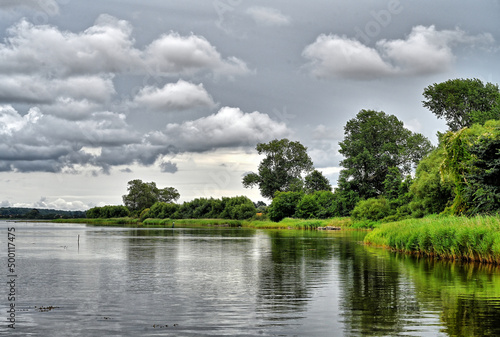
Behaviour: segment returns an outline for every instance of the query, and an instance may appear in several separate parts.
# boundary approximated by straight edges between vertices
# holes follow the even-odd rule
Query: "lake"
[[[366,232],[337,231],[330,232],[220,228],[203,229],[193,228],[138,229],[111,227],[88,227],[78,224],[18,223],[1,221],[0,247],[2,287],[0,291],[1,333],[15,336],[500,336],[500,271],[497,266],[440,261],[406,256],[360,244]],[[8,328],[9,311],[11,303],[15,305],[15,329]],[[16,261],[14,269],[8,270],[9,256]],[[15,237],[8,235],[8,228],[15,228]],[[9,255],[8,242],[12,244]]]

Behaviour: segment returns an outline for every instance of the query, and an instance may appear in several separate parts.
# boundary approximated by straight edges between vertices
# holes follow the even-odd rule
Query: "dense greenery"
[[[454,193],[455,197],[450,211],[455,214],[473,215],[478,214],[494,214],[500,210],[500,121],[491,120],[482,125],[476,124],[469,128],[465,128],[455,132],[448,132],[443,138],[445,154],[441,169],[450,176],[455,185]]]
[[[489,83],[484,84],[480,79],[455,79],[426,87],[423,94],[426,99],[422,104],[437,116],[446,120],[447,124],[451,131],[457,131],[465,127],[469,127],[474,123],[484,123],[486,120],[481,116],[486,114],[489,119],[498,119],[498,104],[500,97],[499,86]],[[493,109],[497,106],[496,110]]]
[[[383,196],[386,191],[385,181],[390,172],[396,172],[400,177],[411,172],[412,165],[416,166],[421,159],[432,149],[431,143],[422,134],[414,133],[404,127],[403,123],[394,116],[371,110],[361,110],[356,117],[348,121],[345,127],[345,139],[339,143],[340,147],[339,151],[345,158],[340,164],[344,168],[341,172],[336,193],[338,199],[342,201],[340,211],[342,215],[348,215],[359,200]]]
[[[137,179],[128,182],[128,194],[122,196],[124,205],[128,207],[131,211],[140,212],[147,208],[151,207],[155,202],[171,202],[179,199],[180,195],[175,188],[171,187],[160,189],[157,187],[155,182],[146,183],[141,180]]]
[[[413,219],[384,224],[374,230],[365,237],[365,243],[387,247],[407,253],[418,253],[424,255],[452,259],[461,259],[473,261],[492,262],[500,263],[500,223],[497,217],[476,217],[472,218],[458,217],[429,217],[418,221]]]
[[[108,205],[101,207],[96,207],[89,209],[86,213],[86,218],[114,218],[127,217],[131,214],[128,208],[124,206],[113,206]]]
[[[252,218],[256,215],[257,211],[255,206],[251,200],[244,196],[227,198],[226,196],[220,199],[209,198],[198,198],[189,202],[185,202],[181,205],[172,203],[161,202],[157,202],[142,215],[141,218],[176,219],[235,219],[239,220]]]
[[[268,143],[259,143],[256,147],[258,154],[265,154],[266,156],[261,162],[258,168],[258,173],[250,173],[244,176],[243,181],[243,186],[247,188],[249,187],[258,186],[263,197],[272,199],[276,192],[283,192],[303,189],[303,183],[302,174],[311,172],[313,169],[313,164],[307,152],[307,148],[298,142],[289,141],[288,139],[282,139],[280,140],[274,140]]]

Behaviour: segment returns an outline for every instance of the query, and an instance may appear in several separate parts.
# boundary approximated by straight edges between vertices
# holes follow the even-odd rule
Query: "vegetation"
[[[90,209],[86,212],[86,218],[116,218],[127,217],[131,214],[128,208],[124,206],[112,206],[108,205],[108,206],[99,207],[95,207]]]
[[[140,213],[145,209],[150,207],[157,202],[171,202],[179,199],[180,195],[176,189],[172,187],[169,187],[162,189],[157,188],[156,183],[152,182],[146,183],[138,179],[128,182],[128,194],[122,197],[125,206],[133,212]]]
[[[421,134],[414,133],[404,127],[403,122],[399,120],[393,115],[388,115],[383,112],[378,112],[371,110],[361,110],[356,117],[347,122],[345,128],[345,139],[339,143],[340,147],[339,152],[346,158],[340,163],[344,169],[340,172],[339,186],[336,193],[338,199],[347,199],[339,210],[342,215],[346,215],[352,211],[357,201],[364,199],[375,198],[383,195],[385,191],[384,183],[390,171],[397,172],[402,177],[411,172],[412,166],[417,164],[432,148],[431,143]]]
[[[244,196],[230,198],[226,197],[219,199],[209,198],[198,198],[189,202],[185,202],[181,205],[172,203],[158,202],[142,214],[140,218],[175,219],[215,219],[213,218],[239,220],[252,218],[256,215],[257,211],[255,206],[251,200]]]
[[[483,124],[487,119],[496,119],[500,118],[498,107],[500,98],[500,94],[498,86],[490,83],[483,84],[479,79],[455,79],[426,87],[423,94],[426,99],[422,105],[427,108],[439,118],[444,118],[451,131],[457,131],[465,127],[470,127],[474,123],[479,123]]]
[[[462,260],[500,263],[500,222],[498,217],[479,216],[470,218],[450,216],[444,217],[431,216],[420,220],[410,219],[397,222],[383,224],[365,236],[365,243],[389,248],[406,253],[412,253],[448,259],[458,259]]]
[[[69,219],[80,218],[85,217],[85,212],[81,211],[68,211],[49,209],[26,208],[10,207],[2,207],[0,210],[0,218],[5,219],[41,219],[45,220],[62,218],[63,219]]]
[[[255,147],[259,154],[265,154],[266,156],[261,162],[258,169],[259,173],[250,173],[244,176],[243,181],[243,186],[247,188],[249,187],[258,186],[263,197],[272,199],[276,192],[283,192],[301,190],[303,185],[302,173],[307,173],[313,170],[313,164],[307,152],[307,148],[298,142],[292,142],[285,138],[280,140],[274,140],[268,143],[260,143]]]

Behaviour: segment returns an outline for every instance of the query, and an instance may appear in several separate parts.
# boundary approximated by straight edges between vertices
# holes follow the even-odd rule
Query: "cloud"
[[[234,57],[224,60],[214,47],[203,37],[195,35],[185,36],[180,36],[178,33],[172,32],[162,36],[146,47],[143,58],[146,65],[154,72],[166,75],[179,74],[191,74],[205,70],[209,70],[221,75],[243,75],[249,73],[249,70],[244,62]]]
[[[223,147],[254,146],[256,143],[284,137],[289,135],[290,131],[284,123],[273,121],[268,115],[259,112],[245,113],[237,108],[223,107],[215,114],[192,121],[187,121],[180,124],[172,123],[167,125],[166,128],[160,136],[157,134],[155,138],[159,143],[163,142],[174,143],[181,149],[185,151],[196,152],[203,152]]]
[[[88,210],[91,206],[80,201],[67,201],[62,198],[58,198],[54,200],[50,200],[46,197],[41,197],[38,201],[34,203],[32,207],[44,209],[67,210],[69,211],[74,210]]]
[[[418,76],[438,73],[448,71],[452,66],[456,57],[453,52],[454,47],[461,45],[490,44],[494,41],[490,34],[471,36],[459,29],[437,31],[434,26],[426,27],[417,25],[405,39],[391,40],[379,40],[374,48],[367,46],[356,40],[337,35],[319,35],[315,42],[305,48],[302,55],[311,61],[308,65],[312,74],[319,78],[330,78],[369,79],[396,76]]]
[[[178,171],[177,164],[173,163],[170,161],[166,162],[162,162],[160,165],[161,172],[168,173],[174,173]]]
[[[289,17],[284,15],[278,10],[273,8],[263,7],[250,7],[246,12],[256,23],[260,25],[271,26],[280,26],[289,25],[291,21]]]
[[[266,114],[257,112],[245,113],[236,108],[223,108],[215,114],[195,120],[168,124],[163,130],[140,133],[128,125],[124,114],[109,112],[93,112],[87,118],[74,121],[44,114],[40,108],[32,108],[24,117],[11,106],[0,106],[0,170],[22,172],[77,172],[85,167],[98,167],[102,173],[109,173],[113,167],[137,164],[145,166],[154,165],[162,156],[185,152],[204,152],[222,148],[249,146],[253,147],[256,143],[290,135],[290,131],[284,123],[274,121]],[[164,172],[176,173],[177,165],[171,162],[161,162],[160,169]]]
[[[0,46],[0,103],[48,103],[61,97],[68,97],[74,99],[85,99],[102,102],[109,99],[110,95],[114,94],[113,80],[116,75],[135,75],[159,78],[163,76],[194,75],[200,73],[231,77],[250,73],[244,61],[234,57],[223,58],[213,45],[203,37],[195,35],[182,36],[174,32],[163,35],[142,50],[135,47],[135,41],[132,37],[133,28],[129,22],[107,15],[101,15],[96,21],[94,25],[79,33],[64,31],[49,25],[33,25],[24,19],[7,30],[8,35]]]
[[[214,107],[215,104],[212,98],[207,92],[203,86],[203,84],[196,85],[180,79],[177,83],[168,83],[162,88],[158,88],[150,86],[142,88],[134,99],[134,103],[138,104],[157,111],[184,110],[197,107]]]

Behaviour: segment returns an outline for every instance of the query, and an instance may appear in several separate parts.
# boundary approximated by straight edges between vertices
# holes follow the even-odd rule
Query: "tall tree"
[[[345,137],[343,141],[339,143],[340,147],[339,152],[346,158],[340,163],[344,168],[340,174],[338,194],[342,191],[350,195],[354,191],[362,199],[376,197],[384,193],[384,182],[391,168],[397,168],[402,175],[411,173],[412,165],[416,166],[420,159],[426,155],[432,148],[431,143],[422,134],[414,133],[404,127],[403,122],[399,120],[395,116],[371,110],[361,110],[356,117],[348,121],[344,129]],[[356,200],[352,195],[348,199]],[[350,204],[351,209],[355,206]]]
[[[256,149],[259,154],[265,154],[266,156],[259,165],[258,169],[258,173],[250,173],[244,176],[243,181],[244,188],[258,186],[262,196],[271,199],[272,199],[277,191],[282,192],[296,190],[298,185],[302,182],[302,174],[310,172],[313,168],[313,164],[307,152],[307,148],[298,142],[289,141],[288,139],[275,140],[268,143],[261,143],[257,144]]]
[[[309,194],[313,193],[317,191],[331,191],[332,189],[331,185],[329,181],[321,172],[317,170],[313,170],[312,172],[305,177],[305,181],[304,186],[306,193],[310,193]]]
[[[423,101],[423,106],[427,108],[439,118],[444,118],[451,131],[456,131],[464,127],[470,126],[476,120],[481,119],[481,115],[490,115],[491,111],[498,103],[500,96],[498,85],[490,83],[483,84],[482,80],[475,79],[455,79],[440,83],[431,85],[424,89],[423,96],[427,99]]]
[[[175,188],[170,188],[160,189],[157,187],[155,182],[150,182],[146,183],[139,179],[128,181],[128,194],[122,197],[124,204],[132,211],[140,211],[151,206],[157,202],[160,201],[170,202],[179,198],[180,196]]]

